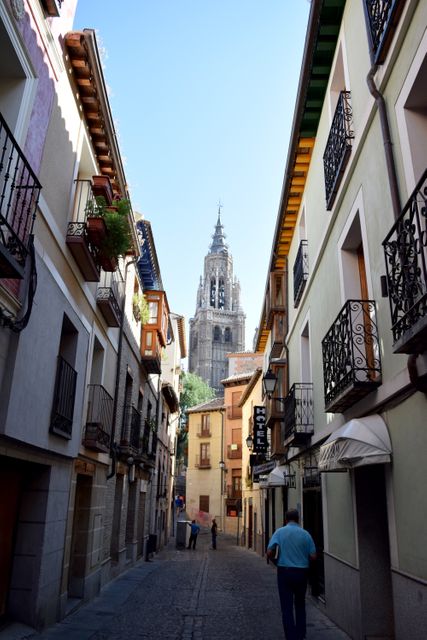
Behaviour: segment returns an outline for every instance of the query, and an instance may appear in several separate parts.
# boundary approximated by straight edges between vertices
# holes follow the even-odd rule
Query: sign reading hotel
[[[256,453],[266,453],[268,446],[267,434],[266,419],[266,410],[265,406],[255,406],[254,409],[253,420],[254,438],[253,451]]]

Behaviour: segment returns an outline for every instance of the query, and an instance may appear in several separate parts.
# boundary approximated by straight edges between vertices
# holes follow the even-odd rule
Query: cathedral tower
[[[217,390],[217,395],[223,395],[223,389],[220,381],[228,376],[228,363],[226,353],[244,351],[245,316],[240,304],[240,283],[233,275],[233,260],[226,243],[219,207],[218,218],[209,251],[204,260],[204,274],[200,279],[197,296],[195,317],[190,319],[189,362],[189,370],[198,375]]]

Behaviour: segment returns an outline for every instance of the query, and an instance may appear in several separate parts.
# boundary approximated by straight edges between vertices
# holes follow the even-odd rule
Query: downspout
[[[393,151],[386,105],[384,97],[378,89],[375,83],[374,76],[378,69],[378,65],[373,65],[370,70],[367,76],[367,83],[370,93],[375,99],[377,105],[380,121],[385,154],[388,177],[391,195],[394,216],[395,220],[399,217],[401,210],[400,197]]]
[[[111,471],[107,476],[107,480],[111,479],[116,473],[117,446],[114,441],[115,439],[115,429],[117,414],[120,377],[120,371],[124,330],[125,316],[126,290],[126,284],[129,267],[137,262],[139,256],[134,258],[125,264],[124,285],[124,290],[121,308],[121,318],[119,330],[119,335],[117,359],[116,369],[115,388],[113,404],[112,427],[110,441],[110,453],[112,460],[112,466]]]

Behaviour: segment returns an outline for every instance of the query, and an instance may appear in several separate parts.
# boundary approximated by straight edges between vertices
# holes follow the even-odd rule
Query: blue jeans
[[[308,569],[280,567],[280,565],[277,570],[277,580],[282,613],[283,626],[286,640],[304,640],[306,632],[306,623],[305,596],[307,587]]]

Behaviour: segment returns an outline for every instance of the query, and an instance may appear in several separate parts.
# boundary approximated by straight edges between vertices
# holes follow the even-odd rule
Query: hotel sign
[[[255,406],[254,408],[253,421],[254,439],[253,448],[254,453],[266,453],[268,448],[267,430],[266,423],[266,410],[265,406]]]

